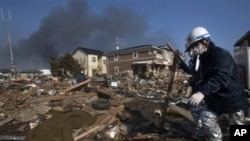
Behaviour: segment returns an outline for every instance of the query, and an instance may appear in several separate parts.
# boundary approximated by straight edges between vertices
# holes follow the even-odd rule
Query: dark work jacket
[[[76,81],[78,83],[80,83],[88,79],[86,78],[85,74],[82,73],[78,75]]]
[[[206,52],[200,55],[200,65],[198,71],[193,74],[194,78],[193,88],[194,92],[201,91],[205,96],[205,102],[209,109],[219,114],[228,113],[232,113],[236,112],[240,110],[244,110],[247,106],[247,99],[246,94],[243,87],[240,82],[238,75],[236,66],[232,56],[229,52],[222,48],[215,46],[213,42],[211,42]],[[196,57],[193,61],[195,65]]]

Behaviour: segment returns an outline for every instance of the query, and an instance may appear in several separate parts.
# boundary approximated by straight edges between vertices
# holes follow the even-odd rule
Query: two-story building
[[[168,69],[168,66],[172,64],[173,52],[172,52],[165,46],[157,47],[159,46],[149,45],[140,45],[142,46],[138,46],[112,51],[107,53],[107,63],[108,69],[107,71],[109,75],[118,74],[119,74],[125,71],[132,70],[135,75],[142,74],[146,72],[157,71],[161,69]]]
[[[38,77],[42,75],[42,72],[40,70],[32,69],[25,69],[27,70],[23,70],[17,73],[17,77],[21,79],[31,79],[29,80],[36,78],[34,77]]]
[[[107,72],[106,61],[106,57],[104,52],[99,50],[87,48],[82,47],[78,47],[72,54],[73,58],[77,60],[81,66],[83,70],[88,77],[92,77],[97,74],[106,74]]]

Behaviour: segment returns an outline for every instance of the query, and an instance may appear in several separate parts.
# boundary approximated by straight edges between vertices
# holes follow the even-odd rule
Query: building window
[[[117,66],[115,67],[114,68],[114,72],[115,74],[119,74],[119,67]]]
[[[116,53],[114,56],[114,61],[118,61],[119,57],[118,53],[117,55]]]
[[[153,54],[157,54],[158,53],[157,50],[153,50]]]
[[[27,78],[32,78],[32,74],[27,74]]]
[[[138,58],[138,52],[137,51],[133,51],[133,58]]]
[[[92,57],[92,62],[96,62],[96,57]]]
[[[166,59],[172,58],[171,57],[171,53],[168,51],[165,52]]]
[[[103,65],[106,65],[106,59],[103,59]]]
[[[77,59],[79,64],[82,66],[85,64],[85,58],[79,58]]]
[[[149,52],[149,54],[157,54],[157,51],[153,49],[152,48]]]

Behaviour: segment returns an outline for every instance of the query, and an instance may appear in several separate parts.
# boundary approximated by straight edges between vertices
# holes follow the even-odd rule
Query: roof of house
[[[100,50],[87,48],[82,47],[78,47],[73,53],[73,54],[78,50],[80,50],[87,53],[88,54],[102,55],[104,55],[104,52]]]
[[[51,70],[49,69],[42,69],[38,71],[41,71],[43,75],[51,75]]]
[[[130,48],[118,49],[121,50],[130,50],[133,49],[131,50],[136,49],[149,48],[159,48],[157,46],[151,45],[138,45],[140,46],[128,47]]]
[[[0,69],[0,72],[3,73],[10,73],[12,71],[9,69]]]
[[[237,41],[236,42],[234,45],[234,47],[238,46],[245,40],[250,40],[250,30],[247,32]]]
[[[43,73],[39,70],[33,69],[28,69],[20,71],[20,73]]]
[[[106,55],[110,55],[116,53],[117,51],[122,52],[132,51],[140,49],[141,50],[150,49],[148,48],[161,49],[159,47],[152,45],[138,45],[140,46],[136,46],[127,48],[120,49],[118,50],[114,50],[106,53],[108,54]]]

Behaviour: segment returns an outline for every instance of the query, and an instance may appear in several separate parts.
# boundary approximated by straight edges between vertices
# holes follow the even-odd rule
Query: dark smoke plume
[[[158,43],[157,40],[163,41],[167,37],[161,33],[157,35],[152,33],[148,33],[150,28],[147,22],[147,18],[143,15],[139,15],[134,11],[128,8],[120,9],[113,7],[106,7],[102,14],[98,14],[91,12],[86,1],[82,0],[70,0],[67,8],[59,7],[53,10],[50,15],[49,15],[42,20],[41,25],[38,30],[32,33],[29,37],[18,42],[13,49],[16,65],[18,70],[27,69],[36,69],[49,68],[49,59],[51,56],[58,57],[63,55],[67,52],[72,53],[78,46],[102,50],[105,52],[115,50],[115,38],[119,36],[119,48],[126,48],[144,44],[163,45],[165,42]],[[9,66],[9,49],[1,50],[1,57],[0,66],[7,67]]]

